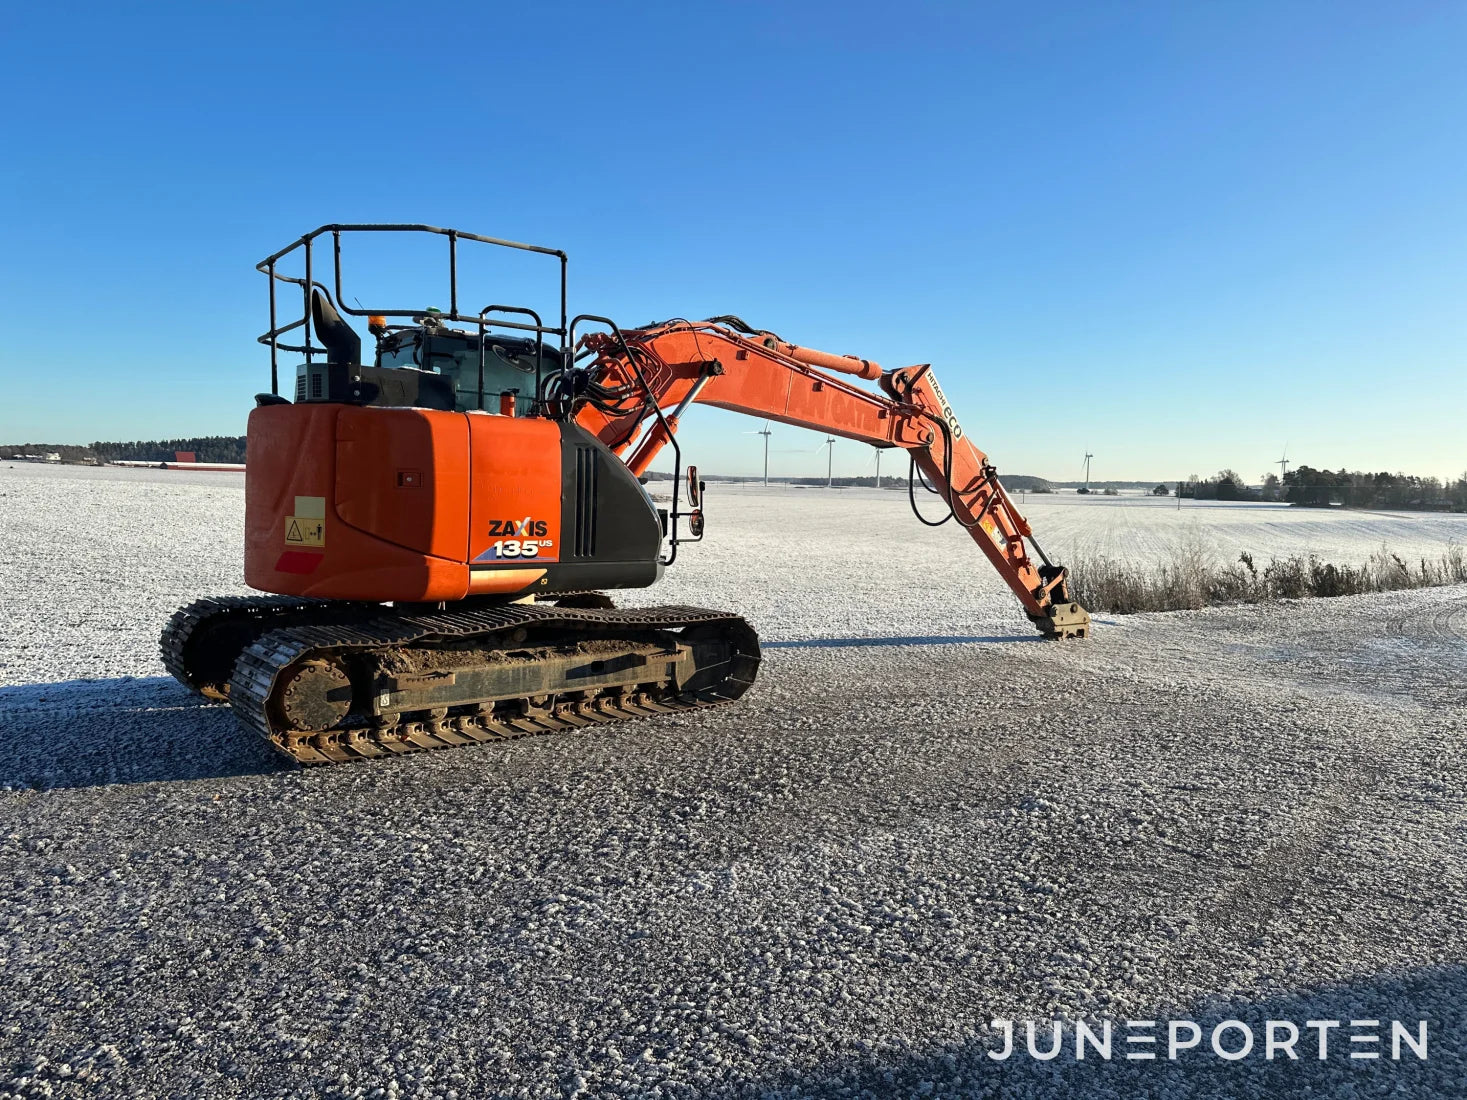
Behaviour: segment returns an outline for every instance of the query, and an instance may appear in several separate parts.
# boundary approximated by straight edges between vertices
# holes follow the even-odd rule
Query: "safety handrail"
[[[434,314],[441,320],[478,325],[483,333],[483,314],[461,314],[458,309],[458,244],[461,240],[552,256],[560,261],[560,327],[546,327],[536,313],[534,326],[504,321],[503,326],[536,332],[540,343],[548,332],[565,341],[567,333],[567,254],[561,250],[419,223],[334,223],[318,227],[257,263],[257,270],[266,275],[269,292],[269,329],[256,339],[271,348],[271,393],[279,395],[278,358],[279,351],[304,352],[307,363],[324,350],[312,346],[310,288],[317,287],[330,294],[314,277],[314,241],[325,234],[331,235],[335,307],[343,314],[360,317],[420,317],[426,312],[421,308],[403,309],[345,305],[341,260],[341,237],[343,233],[423,233],[448,237],[449,311]],[[276,291],[277,281],[302,287],[304,301],[302,317],[284,325],[279,324]],[[303,253],[304,277],[287,275],[276,270],[280,261],[300,249]],[[298,346],[280,344],[278,337],[304,325],[305,344]],[[490,307],[510,311],[519,307]]]

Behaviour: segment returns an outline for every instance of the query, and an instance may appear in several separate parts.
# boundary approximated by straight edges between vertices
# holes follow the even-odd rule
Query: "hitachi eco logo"
[[[554,540],[547,538],[548,526],[546,521],[527,516],[522,519],[500,519],[490,520],[488,534],[496,539],[489,549],[479,556],[478,560],[524,559],[529,558],[554,558]]]
[[[954,441],[962,438],[963,432],[952,407],[935,378],[929,372],[926,379],[939,403],[940,412],[944,420],[948,425]]]

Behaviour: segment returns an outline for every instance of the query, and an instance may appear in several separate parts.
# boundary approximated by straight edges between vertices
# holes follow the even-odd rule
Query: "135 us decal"
[[[552,560],[557,557],[554,540],[546,537],[548,530],[547,522],[528,517],[521,519],[497,519],[489,521],[488,534],[496,539],[489,548],[477,557],[476,561],[489,561],[511,559],[518,560],[539,558]]]

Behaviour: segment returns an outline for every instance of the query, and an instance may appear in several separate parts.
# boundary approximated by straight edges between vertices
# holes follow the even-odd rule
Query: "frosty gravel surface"
[[[1088,644],[1038,643],[960,531],[922,529],[886,494],[713,493],[710,536],[639,602],[690,602],[746,612],[767,645],[759,686],[735,707],[567,735],[304,773],[280,762],[229,718],[163,678],[152,647],[173,606],[199,594],[240,591],[237,476],[0,469],[1,581],[8,632],[0,649],[0,959],[0,1096],[1277,1096],[1462,1096],[1467,1064],[1467,769],[1464,764],[1467,591],[1452,589],[1102,621]],[[989,1060],[990,1019],[1428,1019],[1430,1060],[1225,1062],[1203,1051],[1164,1062]],[[1115,512],[1087,504],[1053,506],[1051,528],[1105,532]],[[1415,529],[1425,542],[1454,537],[1441,526]],[[1366,553],[1381,535],[1352,533]]]

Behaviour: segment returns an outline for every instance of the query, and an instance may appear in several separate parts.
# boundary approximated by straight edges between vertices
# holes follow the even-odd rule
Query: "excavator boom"
[[[750,331],[735,317],[697,323],[676,321],[641,329],[588,333],[584,343],[596,355],[575,420],[625,460],[640,477],[676,432],[683,409],[695,402],[824,432],[876,446],[907,450],[922,479],[948,505],[948,516],[966,529],[1046,637],[1086,637],[1090,617],[1069,595],[1066,571],[1045,559],[1028,524],[1002,486],[994,467],[965,431],[928,364],[887,371],[873,361],[800,347],[769,333]],[[879,382],[883,393],[868,391],[833,372]],[[1041,559],[1036,563],[1025,543],[1032,544]]]

